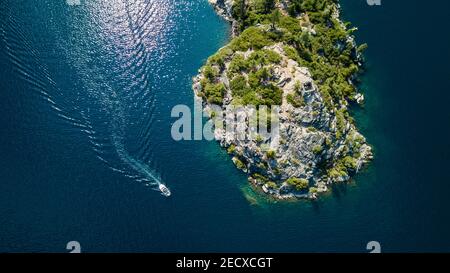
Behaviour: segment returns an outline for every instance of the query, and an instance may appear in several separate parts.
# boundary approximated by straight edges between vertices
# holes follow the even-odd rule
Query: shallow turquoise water
[[[444,170],[449,158],[449,115],[446,109],[449,50],[449,41],[437,36],[447,25],[434,9],[434,28],[429,28],[415,18],[427,18],[419,5],[382,2],[382,7],[369,7],[362,1],[343,1],[344,17],[359,27],[358,40],[368,42],[367,69],[361,88],[365,91],[367,101],[364,109],[355,109],[358,125],[375,148],[376,158],[369,168],[355,178],[356,183],[336,186],[330,194],[316,202],[278,203],[268,201],[249,189],[244,175],[235,169],[225,152],[216,143],[204,141],[176,142],[170,138],[171,110],[175,104],[193,105],[191,78],[209,55],[225,44],[229,37],[229,25],[217,16],[205,0],[82,1],[81,6],[68,6],[62,1],[7,1],[0,8],[0,112],[0,151],[3,158],[0,162],[0,251],[64,252],[67,241],[78,240],[86,252],[179,251],[308,251],[319,252],[364,251],[368,241],[378,240],[385,251],[449,251],[447,196],[449,176]],[[165,199],[155,190],[148,173],[156,176],[171,188],[174,196]],[[416,33],[427,33],[426,39]]]

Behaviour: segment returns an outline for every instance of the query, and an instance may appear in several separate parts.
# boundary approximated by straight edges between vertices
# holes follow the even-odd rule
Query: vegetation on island
[[[220,84],[219,73],[218,69],[224,69],[225,60],[232,58],[228,72],[228,76],[231,80],[233,95],[242,99],[240,104],[265,105],[281,105],[281,91],[271,81],[271,70],[266,65],[278,63],[281,58],[276,52],[262,48],[281,42],[284,44],[284,50],[288,57],[296,61],[302,66],[309,68],[328,109],[337,111],[343,100],[353,100],[356,93],[355,86],[351,83],[359,69],[359,59],[360,53],[367,45],[355,47],[351,35],[355,29],[349,27],[349,23],[343,24],[332,15],[336,8],[336,0],[294,0],[290,2],[287,15],[275,7],[276,0],[234,0],[232,17],[238,22],[238,29],[242,32],[236,37],[224,48],[209,58],[207,63],[202,70],[205,77],[202,83],[203,90],[201,94],[208,102],[222,104],[223,95],[223,88]],[[295,105],[301,105],[301,98],[289,97],[290,102]],[[233,54],[237,52],[244,52],[248,50],[254,51],[248,58],[244,58],[243,54]],[[241,77],[242,72],[248,73],[248,79]],[[270,26],[265,28],[261,26]]]
[[[232,8],[232,16],[236,23],[237,34],[229,44],[210,57],[201,71],[204,76],[201,81],[201,89],[198,93],[206,102],[223,105],[226,90],[221,75],[225,70],[234,104],[243,105],[281,105],[283,92],[277,85],[273,76],[273,66],[281,62],[282,58],[276,51],[268,49],[271,45],[280,44],[286,56],[295,61],[302,67],[308,68],[328,111],[334,114],[336,118],[334,141],[344,141],[345,149],[338,158],[325,158],[324,152],[333,140],[327,138],[325,142],[312,147],[312,152],[320,161],[324,174],[331,178],[345,177],[358,168],[356,159],[360,156],[358,152],[364,140],[346,131],[347,121],[353,122],[345,106],[347,101],[353,101],[357,92],[354,83],[361,66],[361,53],[368,45],[356,46],[352,35],[355,30],[349,23],[342,23],[336,15],[338,10],[337,0],[298,0],[282,1],[288,4],[287,8],[281,8],[277,0],[234,0]],[[305,102],[301,92],[302,84],[298,82],[293,93],[286,95],[287,102],[295,107],[303,107]],[[294,177],[283,181],[298,191],[309,189],[311,193],[318,190],[314,187],[309,187],[308,180]],[[256,173],[252,177],[266,184],[267,188],[277,188],[277,184]],[[266,159],[272,159],[276,157],[275,151],[266,151]],[[234,155],[235,147],[229,146],[228,152]],[[245,164],[236,160],[237,167],[244,168]],[[309,132],[316,132],[316,128],[310,126]]]
[[[289,185],[293,187],[298,191],[300,191],[305,190],[309,188],[309,184],[308,180],[301,178],[292,177],[292,178],[287,179],[286,182]]]

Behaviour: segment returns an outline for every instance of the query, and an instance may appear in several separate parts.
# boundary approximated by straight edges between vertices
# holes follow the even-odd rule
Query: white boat
[[[166,196],[167,197],[171,195],[171,193],[168,187],[163,184],[159,184],[159,190],[161,191],[162,195]]]

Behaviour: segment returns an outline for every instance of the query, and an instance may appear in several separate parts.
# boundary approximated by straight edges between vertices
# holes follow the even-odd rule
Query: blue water
[[[84,252],[150,252],[213,251],[364,252],[368,241],[379,240],[383,251],[450,251],[450,243],[447,195],[450,188],[450,176],[446,169],[449,159],[450,115],[447,110],[450,51],[444,2],[439,9],[419,5],[419,1],[383,1],[381,7],[369,7],[364,0],[343,0],[343,17],[359,27],[358,41],[368,42],[367,69],[361,84],[367,99],[364,109],[353,109],[358,125],[375,148],[376,160],[349,185],[339,185],[317,202],[276,203],[252,192],[246,182],[246,177],[235,168],[224,151],[214,142],[200,141],[174,142],[170,135],[170,126],[176,120],[170,117],[171,108],[178,104],[193,105],[191,79],[208,56],[227,43],[230,29],[227,23],[217,16],[205,0],[147,0],[81,1],[81,6],[69,6],[63,1],[30,1],[4,0],[0,8],[0,190],[0,252],[66,252],[65,245],[71,240],[79,241]],[[174,195],[167,199],[154,189],[159,182],[166,183]]]

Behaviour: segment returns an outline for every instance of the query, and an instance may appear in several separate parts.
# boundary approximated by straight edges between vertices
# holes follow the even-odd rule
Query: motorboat
[[[172,194],[171,193],[168,187],[163,184],[159,184],[159,189],[161,192],[161,194],[167,197],[168,197]]]

